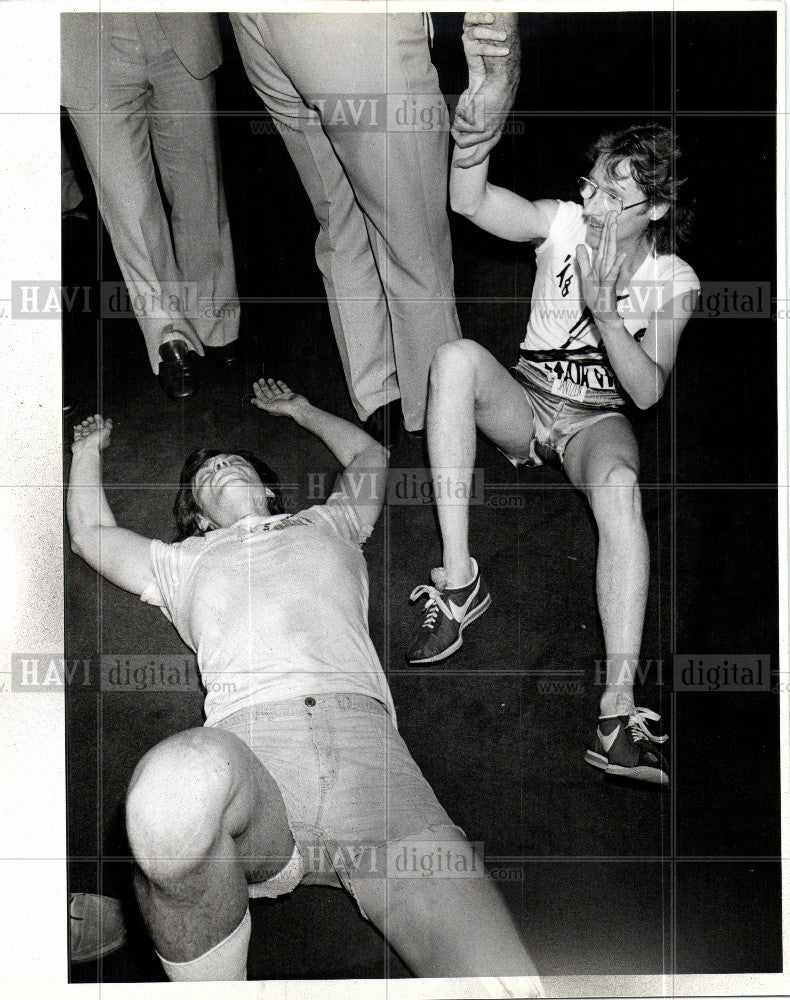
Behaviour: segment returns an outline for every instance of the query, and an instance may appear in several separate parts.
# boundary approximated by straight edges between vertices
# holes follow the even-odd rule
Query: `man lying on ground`
[[[75,428],[67,515],[74,551],[107,579],[163,610],[197,658],[206,690],[206,725],[170,736],[143,756],[131,778],[127,801],[127,833],[139,870],[135,883],[140,907],[167,975],[172,980],[244,980],[250,932],[249,896],[281,896],[304,882],[343,886],[416,976],[518,977],[512,996],[541,995],[540,982],[510,914],[492,881],[474,863],[471,846],[443,809],[398,734],[390,691],[368,632],[368,579],[362,548],[379,516],[386,490],[387,451],[357,426],[315,407],[279,381],[257,381],[252,402],[267,413],[289,417],[321,439],[345,469],[327,502],[290,515],[283,511],[276,478],[254,455],[203,450],[187,458],[175,507],[181,541],[169,545],[117,526],[102,489],[101,453],[110,443],[111,422],[96,415]],[[438,868],[452,855],[456,874],[466,863],[471,877],[441,877]],[[418,859],[415,877],[403,877],[397,858]],[[434,877],[424,878],[423,858],[434,864]]]

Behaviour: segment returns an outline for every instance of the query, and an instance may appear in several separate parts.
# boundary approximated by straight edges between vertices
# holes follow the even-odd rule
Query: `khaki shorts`
[[[602,420],[615,418],[628,423],[627,417],[619,410],[584,407],[562,398],[551,399],[536,391],[521,378],[517,370],[513,370],[512,374],[523,390],[532,411],[533,421],[533,434],[530,443],[530,452],[527,458],[517,458],[500,449],[507,459],[516,467],[526,464],[533,467],[556,461],[563,462],[565,449],[571,438],[580,431]]]
[[[215,727],[230,731],[248,745],[278,785],[284,801],[289,824],[296,845],[292,857],[283,870],[267,881],[248,886],[250,897],[275,897],[292,891],[299,883],[342,886],[350,892],[365,916],[354,889],[354,882],[365,877],[381,877],[386,871],[387,849],[411,838],[442,841],[442,834],[459,830],[446,813],[397,732],[384,705],[372,698],[356,694],[320,694],[249,707],[219,721]]]

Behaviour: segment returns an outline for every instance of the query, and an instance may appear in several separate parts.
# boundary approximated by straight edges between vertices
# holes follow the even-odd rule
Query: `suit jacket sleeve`
[[[112,18],[112,14],[92,13],[65,13],[61,15],[61,105],[79,110],[94,110],[98,105],[100,66],[100,18]],[[155,14],[170,45],[186,70],[195,78],[202,79],[218,68],[222,61],[222,50],[217,20],[214,14],[195,13],[177,14]]]
[[[159,13],[157,17],[161,27],[176,54],[190,75],[198,79],[202,79],[218,68],[222,61],[222,49],[216,15],[209,13]]]

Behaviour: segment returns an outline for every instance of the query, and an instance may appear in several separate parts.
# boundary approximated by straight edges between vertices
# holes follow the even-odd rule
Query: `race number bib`
[[[587,393],[587,386],[577,384],[566,378],[565,379],[555,378],[550,384],[550,390],[553,395],[575,401],[579,402],[583,402]]]

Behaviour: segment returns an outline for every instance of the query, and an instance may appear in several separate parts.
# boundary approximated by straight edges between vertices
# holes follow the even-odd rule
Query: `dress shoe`
[[[95,961],[118,949],[125,943],[126,937],[120,902],[110,897],[84,893],[72,893],[70,899],[70,909],[69,948],[71,961],[78,962]]]
[[[205,356],[213,363],[219,367],[230,367],[236,364],[239,358],[239,342],[238,339],[221,346],[204,346]]]
[[[87,212],[79,206],[62,212],[62,222],[74,221],[85,222],[91,221]]]
[[[157,378],[165,393],[173,400],[183,399],[191,396],[195,393],[198,384],[195,366],[198,356],[184,340],[170,340],[160,346],[159,353],[161,361]]]
[[[398,442],[402,426],[402,413],[400,403],[400,399],[396,399],[376,409],[363,424],[363,428],[368,434],[385,447],[391,450]]]

